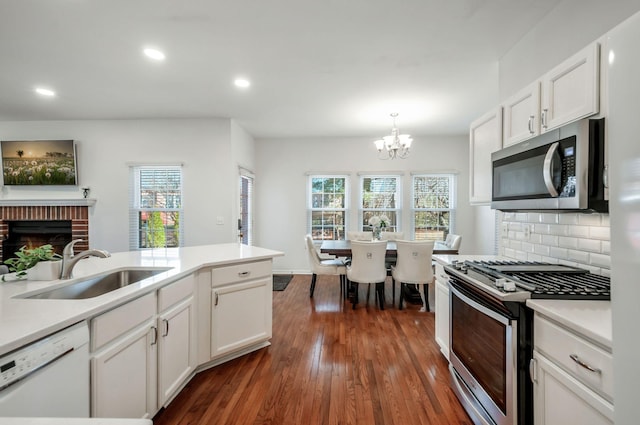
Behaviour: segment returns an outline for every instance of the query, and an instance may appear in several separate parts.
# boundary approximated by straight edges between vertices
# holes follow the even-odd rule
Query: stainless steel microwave
[[[498,151],[492,154],[492,197],[491,208],[507,211],[542,211],[547,210],[608,212],[608,201],[606,197],[606,174],[604,140],[604,118],[599,119],[583,119]]]

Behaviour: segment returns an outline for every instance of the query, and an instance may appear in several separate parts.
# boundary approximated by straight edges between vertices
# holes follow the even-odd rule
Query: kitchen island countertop
[[[191,274],[202,268],[264,260],[284,255],[282,252],[234,243],[176,248],[167,248],[116,253],[108,258],[87,258],[78,262],[73,270],[74,280],[34,281],[24,280],[0,283],[0,355],[37,340],[73,324],[92,317]],[[139,267],[171,268],[145,280],[93,298],[74,300],[25,299],[19,297],[48,288],[62,286],[77,279],[119,269]]]

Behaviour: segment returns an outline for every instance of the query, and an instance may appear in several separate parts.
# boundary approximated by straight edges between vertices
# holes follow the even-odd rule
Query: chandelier
[[[405,134],[399,134],[400,132],[396,125],[396,118],[398,117],[398,113],[391,113],[390,115],[393,120],[393,127],[389,136],[384,136],[383,139],[376,140],[374,143],[378,152],[379,159],[384,159],[382,160],[399,158],[403,159],[408,156],[412,141],[411,135]]]

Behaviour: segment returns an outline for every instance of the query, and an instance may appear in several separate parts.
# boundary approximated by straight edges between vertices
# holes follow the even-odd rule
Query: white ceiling
[[[498,102],[498,60],[561,0],[229,0],[0,0],[0,121],[40,120],[231,117],[255,137],[381,136],[391,128],[390,112],[399,112],[398,127],[411,134],[465,134],[470,121]],[[157,46],[168,55],[163,63],[152,63],[140,53],[145,46]],[[37,85],[52,87],[58,96],[46,100],[32,92]],[[244,76],[252,81],[250,89],[240,90],[231,84],[236,76]]]

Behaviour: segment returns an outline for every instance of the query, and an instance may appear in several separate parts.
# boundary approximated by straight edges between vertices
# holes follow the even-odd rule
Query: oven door
[[[453,383],[458,397],[469,414],[478,423],[490,425],[513,425],[517,423],[517,350],[518,332],[517,319],[509,316],[473,292],[465,290],[464,286],[452,279],[450,302],[450,359]]]

